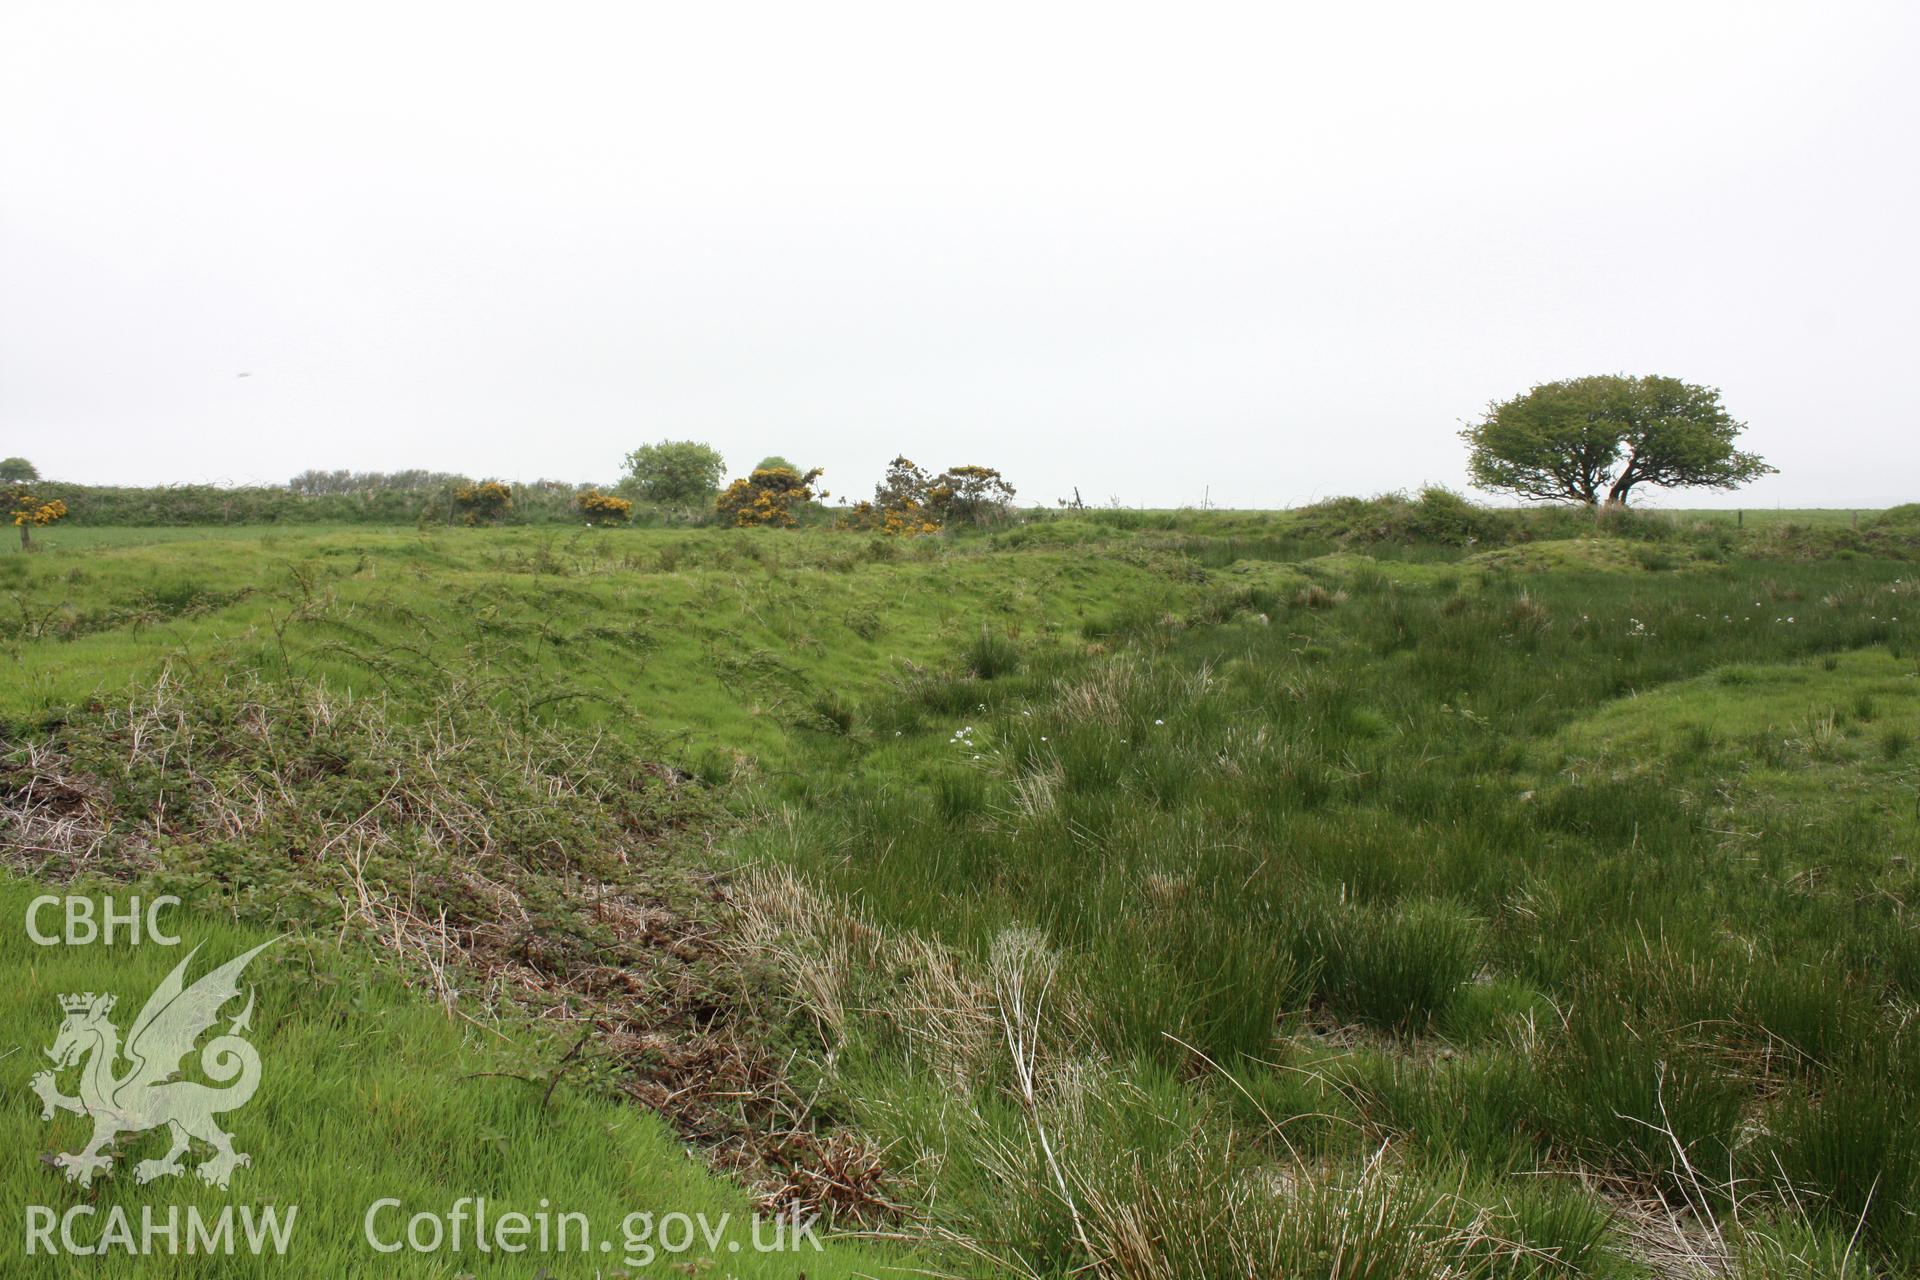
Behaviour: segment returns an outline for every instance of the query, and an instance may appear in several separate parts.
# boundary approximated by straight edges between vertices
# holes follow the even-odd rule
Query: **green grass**
[[[441,530],[426,532],[353,528],[294,532],[257,529],[195,539],[151,538],[148,530],[60,529],[34,557],[0,557],[0,630],[10,677],[0,693],[0,716],[29,722],[117,694],[174,655],[327,682],[362,693],[402,687],[451,665],[467,664],[502,703],[540,698],[549,719],[578,727],[631,726],[717,768],[784,752],[795,726],[826,728],[814,705],[823,690],[843,699],[866,693],[988,631],[997,645],[1045,648],[1078,643],[1079,630],[1117,598],[1177,603],[1195,592],[1156,565],[1048,552],[1006,561],[936,542],[899,543],[858,536],[764,532]]]
[[[1917,677],[1909,571],[1892,563],[1723,564],[1699,573],[1547,566],[1522,575],[1461,571],[1396,577],[1350,557],[1316,562],[1325,591],[1280,599],[1256,625],[1142,624],[1127,652],[991,681],[923,684],[880,721],[903,735],[833,747],[834,765],[778,784],[781,817],[755,851],[787,860],[881,926],[940,938],[989,965],[997,940],[1024,930],[1058,949],[1061,1054],[1134,1064],[1129,1070],[1258,1069],[1341,1027],[1509,1043],[1493,1125],[1505,1137],[1442,1138],[1437,1158],[1594,1169],[1685,1199],[1698,1193],[1676,1150],[1720,1179],[1703,1212],[1788,1176],[1802,1203],[1835,1205],[1831,1226],[1880,1178],[1863,1245],[1890,1260],[1913,1258],[1917,1182],[1848,1130],[1806,1130],[1820,1098],[1858,1078],[1866,1045],[1896,1045],[1866,1076],[1904,1108],[1920,1091],[1901,1010],[1915,998],[1910,859],[1914,771],[1885,726],[1912,719]],[[1428,1142],[1403,1114],[1327,1085],[1295,1106],[1349,1117],[1321,1140],[1358,1160],[1370,1129]],[[1899,1149],[1920,1134],[1886,1115],[1871,1130]],[[863,989],[849,1001],[882,1008],[897,995]],[[885,1126],[893,1106],[870,1102],[869,1124]],[[1779,792],[1787,773],[1811,768],[1806,782]],[[1728,745],[1702,748],[1699,725]]]
[[[1659,507],[1654,510],[1679,521],[1759,527],[1794,524],[1812,527],[1850,527],[1857,522],[1863,525],[1871,521],[1880,512],[1873,508],[1794,508],[1696,509]]]
[[[1586,537],[1542,541],[1480,553],[1466,562],[1475,568],[1533,573],[1566,572],[1635,572],[1677,568],[1693,562],[1692,554],[1676,554],[1657,544],[1638,544],[1615,538]]]
[[[696,1266],[710,1260],[741,1276],[851,1276],[899,1262],[883,1250],[832,1242],[825,1253],[782,1256],[752,1252],[748,1198],[702,1168],[661,1120],[646,1111],[563,1087],[545,1097],[548,1068],[495,1029],[455,1017],[396,986],[390,976],[323,942],[282,940],[248,970],[257,1001],[252,1037],[263,1062],[261,1087],[250,1104],[223,1117],[239,1148],[253,1157],[221,1192],[188,1176],[139,1186],[126,1170],[165,1149],[163,1133],[123,1138],[118,1173],[83,1192],[34,1158],[37,1153],[80,1149],[91,1129],[85,1120],[64,1113],[44,1124],[27,1082],[61,1023],[58,995],[86,991],[118,993],[117,1021],[124,1031],[147,995],[194,944],[202,947],[194,975],[272,937],[198,912],[173,916],[184,946],[35,946],[18,926],[36,889],[11,879],[0,884],[0,950],[13,991],[0,1005],[11,1104],[0,1113],[0,1137],[10,1154],[0,1184],[16,1215],[37,1204],[59,1213],[90,1204],[99,1216],[75,1221],[82,1244],[97,1242],[113,1209],[125,1210],[138,1233],[143,1208],[196,1207],[209,1221],[225,1207],[275,1210],[294,1219],[285,1256],[28,1256],[20,1217],[0,1245],[0,1268],[9,1276],[425,1276],[530,1274],[542,1264],[553,1277],[600,1275],[627,1256],[623,1223],[633,1213],[731,1215],[731,1224],[711,1260],[705,1243],[677,1259]],[[415,1211],[446,1214],[461,1195],[485,1196],[492,1213],[583,1212],[594,1229],[592,1250],[506,1258],[466,1253],[379,1253],[364,1241],[363,1217],[383,1197],[403,1202],[378,1220],[382,1240],[392,1241]],[[536,1074],[532,1082],[491,1073]]]
[[[1519,519],[1426,496],[1281,513],[1072,513],[984,536],[899,543],[821,531],[283,530],[175,542],[99,534],[0,567],[0,596],[14,612],[0,707],[15,740],[105,744],[168,663],[191,682],[247,673],[205,704],[197,751],[224,797],[282,778],[300,801],[221,838],[216,804],[171,790],[167,764],[116,784],[131,835],[147,812],[202,814],[159,858],[170,875],[212,876],[243,913],[278,899],[308,937],[338,874],[306,865],[248,897],[225,868],[259,876],[338,834],[462,707],[512,727],[505,755],[553,752],[533,791],[580,774],[598,805],[622,793],[593,752],[663,757],[699,773],[715,803],[683,817],[686,855],[730,872],[728,927],[752,959],[762,1016],[740,1034],[776,1034],[822,1125],[884,1150],[886,1196],[972,1243],[989,1274],[1643,1276],[1668,1203],[1731,1275],[1901,1276],[1920,1266],[1920,1052],[1910,1013],[1919,999],[1920,587],[1900,545],[1790,521],[1740,537],[1685,512],[1599,526],[1584,512]],[[348,689],[402,728],[344,746],[352,786],[306,782],[320,746],[273,755],[237,736],[247,706]],[[568,874],[607,875],[597,818],[565,801],[562,830],[502,817],[503,866],[541,865],[556,841]],[[423,865],[431,902],[472,910],[436,880],[442,826],[409,812],[385,884]],[[484,782],[485,737],[446,767]]]

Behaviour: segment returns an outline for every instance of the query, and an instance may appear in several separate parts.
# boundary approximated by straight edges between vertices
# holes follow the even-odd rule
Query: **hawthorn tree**
[[[698,442],[668,440],[638,448],[627,455],[626,460],[630,481],[641,496],[652,502],[679,503],[703,501],[718,489],[726,468],[722,456],[710,446]]]
[[[1756,455],[1738,450],[1734,443],[1745,427],[1725,410],[1718,390],[1659,376],[1599,375],[1542,384],[1515,398],[1490,405],[1485,419],[1461,431],[1470,448],[1468,468],[1475,486],[1531,500],[1623,505],[1636,487],[1732,489],[1777,470]]]

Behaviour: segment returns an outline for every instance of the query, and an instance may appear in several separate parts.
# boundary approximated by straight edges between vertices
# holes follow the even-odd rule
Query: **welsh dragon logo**
[[[241,1107],[254,1096],[261,1074],[258,1052],[241,1034],[248,1030],[253,1008],[253,993],[222,1035],[210,1039],[200,1053],[201,1072],[224,1088],[175,1078],[199,1037],[218,1020],[220,1008],[239,995],[238,978],[248,963],[270,943],[263,943],[187,985],[184,974],[199,948],[195,947],[154,991],[122,1040],[110,1016],[117,1001],[111,994],[68,994],[59,998],[65,1017],[48,1055],[55,1069],[35,1074],[31,1087],[43,1102],[42,1120],[51,1120],[57,1110],[86,1115],[94,1121],[93,1136],[82,1151],[58,1153],[53,1160],[69,1180],[84,1187],[114,1162],[105,1151],[121,1134],[136,1134],[166,1126],[171,1144],[164,1157],[139,1161],[133,1172],[140,1184],[183,1173],[182,1158],[195,1138],[214,1151],[193,1168],[197,1176],[210,1185],[226,1189],[234,1168],[252,1163],[249,1156],[234,1149],[232,1137],[215,1122],[215,1116]],[[60,1094],[55,1075],[79,1064],[78,1096]]]

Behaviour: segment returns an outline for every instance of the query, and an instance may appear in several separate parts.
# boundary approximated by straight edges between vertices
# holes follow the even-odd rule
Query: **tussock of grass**
[[[1423,1029],[1446,1011],[1478,968],[1485,943],[1482,923],[1454,904],[1436,900],[1412,900],[1381,908],[1338,906],[1326,909],[1298,935],[1295,953],[1308,963],[1318,962],[1316,985],[1332,1009],[1343,1017],[1387,1028]]]
[[[962,660],[968,673],[982,680],[991,680],[1013,673],[1019,669],[1021,656],[1018,646],[1005,636],[996,634],[989,627],[982,627],[978,635],[969,641],[962,654]]]

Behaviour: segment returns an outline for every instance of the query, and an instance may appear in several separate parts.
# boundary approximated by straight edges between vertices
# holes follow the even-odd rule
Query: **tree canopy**
[[[0,459],[0,483],[10,484],[31,483],[41,479],[37,467],[24,457],[14,456]]]
[[[718,489],[725,472],[725,464],[721,455],[710,446],[698,442],[669,440],[640,447],[627,455],[626,462],[630,479],[641,496],[652,502],[703,502]]]
[[[1461,432],[1470,447],[1469,470],[1475,486],[1529,500],[1624,504],[1637,486],[1732,489],[1775,470],[1756,455],[1736,449],[1735,440],[1745,428],[1722,406],[1719,390],[1658,376],[1599,375],[1542,384],[1512,399],[1490,405],[1485,419]]]

